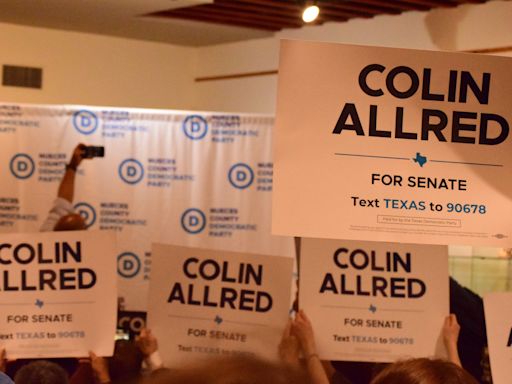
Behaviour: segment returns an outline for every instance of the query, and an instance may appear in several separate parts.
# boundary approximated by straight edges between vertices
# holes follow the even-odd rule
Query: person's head
[[[88,229],[84,219],[81,215],[74,213],[76,214],[69,214],[61,217],[57,223],[55,224],[54,231],[66,231],[83,230]]]
[[[130,380],[134,380],[140,377],[142,367],[143,357],[141,352],[135,344],[126,340],[117,340],[115,346],[114,355],[108,359],[109,372],[112,382],[128,383]]]
[[[309,384],[306,373],[287,365],[279,364],[251,357],[243,357],[222,357],[200,362],[185,368],[173,369],[161,372],[150,379],[149,384],[224,384],[228,383],[245,384]]]
[[[14,384],[14,382],[10,379],[11,378],[2,372],[0,372],[0,384]]]
[[[68,376],[65,370],[58,365],[49,361],[39,360],[30,363],[22,367],[15,375],[14,380],[16,384],[68,384],[69,382]]]
[[[477,382],[468,372],[456,365],[450,362],[442,360],[435,360],[423,358],[401,361],[391,364],[380,372],[371,382],[371,384],[477,384]]]

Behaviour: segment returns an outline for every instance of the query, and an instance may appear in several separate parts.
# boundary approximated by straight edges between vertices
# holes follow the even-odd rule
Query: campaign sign
[[[277,348],[288,317],[293,263],[293,258],[250,254],[153,244],[148,319],[149,326],[158,339],[162,358],[167,366],[176,367],[183,363],[210,356],[247,354],[270,358],[277,357]]]
[[[276,126],[274,137],[273,233],[281,235],[426,244],[461,244],[512,247],[512,180],[509,169],[512,164],[511,109],[512,83],[510,79],[512,59],[503,57],[293,41],[284,41],[281,46]]]
[[[510,377],[512,362],[512,292],[497,292],[488,294],[484,298],[484,304],[488,344],[492,377],[493,384],[505,384],[510,383]]]
[[[59,232],[0,235],[0,289],[2,299],[0,303],[0,346],[6,350],[8,359],[26,358],[79,357],[88,356],[90,350],[101,356],[111,356],[113,352],[116,322],[117,288],[115,234],[108,232],[96,232],[75,231],[71,232]]]
[[[312,321],[320,357],[327,360],[391,362],[401,358],[426,357],[444,354],[440,337],[444,319],[449,311],[448,247],[374,242],[362,242],[339,240],[311,239],[303,238],[302,243],[300,274],[299,305]]]

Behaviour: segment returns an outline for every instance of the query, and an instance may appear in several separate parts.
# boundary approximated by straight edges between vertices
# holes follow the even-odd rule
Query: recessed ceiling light
[[[318,16],[320,12],[319,6],[315,5],[308,5],[304,10],[302,16],[303,21],[307,23],[309,23],[315,20]]]

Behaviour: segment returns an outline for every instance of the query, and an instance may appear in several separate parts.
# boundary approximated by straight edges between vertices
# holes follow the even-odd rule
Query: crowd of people
[[[304,312],[300,310],[288,323],[285,329],[278,349],[279,361],[273,362],[254,357],[240,356],[206,359],[184,367],[165,368],[159,355],[157,340],[150,330],[142,330],[140,334],[134,341],[124,340],[116,341],[113,357],[100,357],[91,352],[88,359],[62,359],[8,362],[5,358],[5,350],[0,351],[0,370],[13,376],[15,384],[193,384],[197,383],[226,384],[286,384],[351,384],[350,379],[341,371],[336,370],[330,362],[321,360],[316,347],[314,332],[311,323]],[[391,364],[382,364],[374,369],[369,384],[475,384],[479,382],[463,368],[460,361],[457,345],[460,327],[455,316],[450,314],[445,320],[442,335],[447,354],[447,360],[423,358],[399,361]],[[5,373],[0,373],[0,384],[12,384],[13,380]]]
[[[446,360],[424,358],[399,361],[391,364],[353,363],[322,361],[316,347],[313,327],[303,310],[298,310],[285,328],[278,350],[279,361],[273,362],[253,357],[242,356],[215,358],[198,362],[186,367],[168,368],[163,365],[158,350],[158,342],[150,330],[142,330],[135,340],[116,340],[113,357],[101,357],[91,352],[88,358],[78,359],[19,360],[7,361],[5,349],[0,349],[0,384],[101,384],[197,384],[201,383],[222,384],[303,384],[357,384],[361,383],[382,384],[469,384],[479,383],[474,377],[481,377],[481,372],[471,362],[472,354],[465,354],[463,358],[469,369],[464,369],[459,354],[461,344],[459,339],[460,327],[456,316],[452,314],[445,319],[443,330],[443,339],[447,354]],[[58,190],[58,195],[40,231],[86,230],[85,220],[73,210],[73,201],[76,172],[83,159],[87,158],[84,144],[79,144],[74,150]],[[481,302],[452,279],[450,285],[451,300],[456,312],[472,314],[464,317],[468,329],[463,326],[464,337],[473,339],[482,333],[483,314],[479,317]],[[477,341],[476,349],[481,352],[483,345]]]

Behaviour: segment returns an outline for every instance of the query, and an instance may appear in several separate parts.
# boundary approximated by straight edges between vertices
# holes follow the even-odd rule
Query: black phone
[[[105,148],[102,146],[86,146],[84,149],[83,153],[83,157],[85,158],[104,157],[105,152]]]

